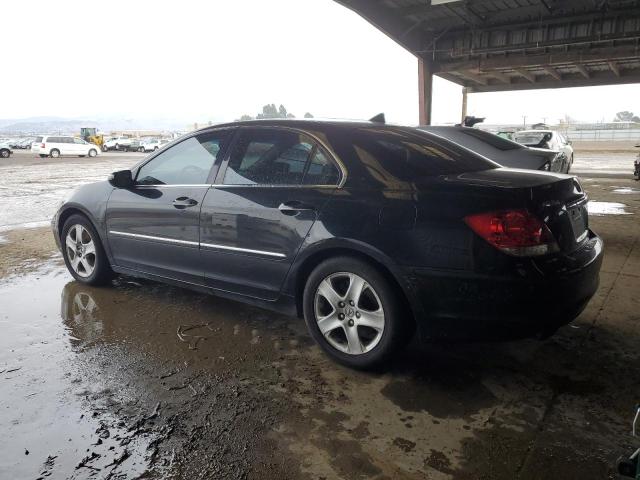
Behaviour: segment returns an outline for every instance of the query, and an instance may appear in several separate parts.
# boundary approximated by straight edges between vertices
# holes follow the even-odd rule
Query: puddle
[[[256,448],[261,436],[255,433],[270,427],[273,407],[242,379],[249,378],[257,385],[264,364],[291,353],[291,344],[304,349],[310,342],[288,329],[289,319],[224,300],[155,283],[116,280],[109,288],[91,288],[73,282],[64,268],[50,266],[0,285],[0,423],[3,433],[0,437],[0,478],[136,478],[153,473],[161,478],[174,469],[179,472],[216,471],[225,477],[237,469],[249,470],[254,457],[246,452]],[[201,462],[190,458],[195,452],[182,448],[186,445],[203,455]],[[220,439],[207,445],[207,438]]]
[[[638,194],[640,193],[640,189],[626,187],[622,188],[617,188],[613,190],[614,193],[621,194]]]
[[[588,211],[590,215],[598,216],[611,215],[631,215],[632,213],[625,210],[627,205],[622,203],[614,202],[589,201],[587,205]]]

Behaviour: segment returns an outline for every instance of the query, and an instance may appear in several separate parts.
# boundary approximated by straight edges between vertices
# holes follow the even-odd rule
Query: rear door
[[[270,300],[276,299],[288,271],[302,243],[322,208],[340,181],[342,174],[337,164],[319,143],[304,133],[284,128],[241,128],[215,182],[205,197],[201,213],[200,235],[202,263],[205,269],[205,280],[212,288]]]
[[[201,205],[218,166],[217,161],[231,133],[229,130],[219,130],[190,137],[153,157],[138,169],[134,187],[127,189],[115,189],[108,200],[107,215],[108,238],[116,265],[134,270],[201,285],[204,271],[201,263],[199,251],[199,222]]]

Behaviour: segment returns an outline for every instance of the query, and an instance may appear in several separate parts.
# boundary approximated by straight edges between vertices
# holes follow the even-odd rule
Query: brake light
[[[45,143],[41,143],[40,148],[45,148]]]
[[[501,211],[484,213],[468,216],[464,218],[465,223],[477,234],[490,244],[507,254],[520,257],[544,255],[558,251],[558,246],[551,232],[545,224],[525,209],[514,209]]]

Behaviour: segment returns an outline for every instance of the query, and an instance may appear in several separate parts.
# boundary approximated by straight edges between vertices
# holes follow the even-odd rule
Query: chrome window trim
[[[251,249],[215,244],[209,244],[162,237],[124,232],[114,230],[110,230],[109,233],[113,235],[144,240],[151,240],[175,244],[194,246],[198,246],[200,248],[207,248],[257,254],[280,258],[284,258],[287,256],[282,253]]]
[[[208,187],[212,186],[209,184],[138,184],[133,186],[135,189],[140,188],[162,188],[164,187],[169,188],[184,187],[193,187],[191,188],[200,187]]]

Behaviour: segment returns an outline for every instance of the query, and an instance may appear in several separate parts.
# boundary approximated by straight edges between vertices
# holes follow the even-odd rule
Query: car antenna
[[[373,123],[377,123],[386,124],[385,114],[383,113],[379,113],[370,119],[369,121]]]

